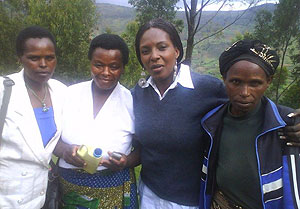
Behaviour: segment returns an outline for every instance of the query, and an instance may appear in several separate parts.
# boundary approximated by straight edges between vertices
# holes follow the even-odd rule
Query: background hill
[[[193,59],[192,63],[194,71],[210,73],[216,75],[218,62],[217,61],[220,54],[223,50],[229,46],[236,35],[247,31],[251,32],[253,30],[255,17],[258,11],[263,10],[274,11],[276,4],[264,4],[262,5],[253,7],[247,11],[241,19],[227,29],[220,35],[209,39],[196,46],[193,53]],[[125,30],[127,23],[135,19],[135,9],[128,7],[120,6],[104,3],[97,3],[97,11],[99,15],[98,27],[99,33],[103,33],[108,30],[119,35]],[[242,13],[244,11],[221,11],[213,20],[211,26],[194,38],[195,40],[199,39],[209,33],[211,29],[226,25],[234,20],[237,15]],[[184,20],[184,28],[180,35],[181,35],[184,47],[187,34],[187,26],[184,11],[177,11],[177,18]],[[204,23],[216,14],[212,11],[204,11],[203,14],[202,23]]]
[[[134,20],[135,18],[135,10],[132,8],[128,7],[120,6],[104,3],[97,3],[96,5],[97,9],[96,10],[99,15],[99,21],[98,19],[99,27],[99,31],[100,33],[104,33],[107,29],[109,29],[114,33],[118,34],[122,33],[125,29],[128,22]]]

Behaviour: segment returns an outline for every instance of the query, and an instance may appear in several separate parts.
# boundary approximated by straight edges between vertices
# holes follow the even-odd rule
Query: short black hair
[[[183,48],[181,40],[179,35],[175,27],[169,22],[160,18],[155,19],[151,20],[150,21],[140,27],[136,35],[135,44],[136,55],[141,65],[143,66],[140,55],[140,42],[141,38],[145,32],[151,28],[157,28],[162,30],[166,32],[169,36],[174,46],[175,47],[180,51],[179,55],[177,59],[178,64],[179,63],[183,57]]]
[[[120,51],[122,55],[122,61],[124,66],[128,63],[129,57],[129,50],[127,45],[123,39],[119,36],[114,34],[102,34],[97,36],[91,41],[91,42],[88,53],[88,59],[91,60],[92,58],[93,52],[94,52],[96,48],[102,48],[107,50],[114,49],[120,50]]]
[[[57,50],[56,46],[56,42],[54,37],[49,30],[46,29],[40,26],[30,26],[20,31],[17,37],[16,42],[16,53],[18,57],[21,57],[23,55],[25,48],[25,43],[28,39],[33,38],[49,38],[52,42],[56,51]]]

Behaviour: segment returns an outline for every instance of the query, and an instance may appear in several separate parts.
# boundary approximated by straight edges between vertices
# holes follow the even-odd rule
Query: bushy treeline
[[[243,34],[243,36],[238,36],[237,39],[245,38],[258,39],[262,41],[276,49],[280,57],[280,63],[274,76],[273,81],[267,92],[268,96],[277,103],[283,104],[295,108],[300,108],[300,28],[300,0],[280,0],[274,12],[266,11],[261,11],[255,18],[256,23],[254,31]]]
[[[87,57],[88,46],[96,26],[96,19],[97,21],[95,2],[92,0],[41,0],[2,0],[0,3],[0,74],[6,74],[18,71],[20,67],[15,51],[15,40],[19,31],[28,26],[33,25],[40,25],[50,30],[56,38],[58,51],[57,53],[58,63],[55,74],[55,77],[68,84],[89,78],[90,74],[89,63]]]

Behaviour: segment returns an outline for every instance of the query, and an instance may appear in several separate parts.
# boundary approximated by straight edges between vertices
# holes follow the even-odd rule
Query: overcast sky
[[[123,6],[132,7],[130,6],[132,5],[128,4],[128,0],[96,0],[98,4],[99,3],[107,3],[119,5]],[[233,5],[229,5],[223,8],[222,10],[226,11],[227,10],[242,10],[247,8],[247,5],[243,4],[242,4],[238,1]],[[210,11],[214,11],[218,9],[219,7],[218,5],[214,4],[214,5],[207,6],[205,10]],[[268,3],[275,3],[279,1],[280,0],[263,0],[259,3],[261,4]],[[177,5],[179,8],[180,6],[182,10],[183,8],[183,4],[182,0],[179,1]]]

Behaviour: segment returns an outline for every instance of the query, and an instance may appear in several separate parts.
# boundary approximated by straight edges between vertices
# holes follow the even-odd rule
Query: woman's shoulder
[[[144,88],[140,87],[137,83],[130,91],[131,94],[134,100],[142,96],[147,88]]]
[[[58,80],[54,79],[50,79],[48,82],[50,86],[55,88],[59,88],[64,89],[62,88],[66,89],[67,87],[65,84]]]
[[[207,92],[205,93],[216,94],[220,94],[220,92],[222,97],[223,97],[225,93],[225,88],[223,82],[219,79],[210,75],[206,75],[193,72],[191,72],[191,75],[194,86],[194,89],[200,93]]]
[[[117,87],[118,89],[118,94],[120,95],[118,95],[122,101],[127,102],[129,102],[131,105],[132,101],[132,95],[130,91],[130,89],[129,91],[126,87],[119,83]]]
[[[222,84],[222,81],[219,79],[213,76],[206,74],[201,74],[197,72],[192,71],[192,70],[189,65],[181,64],[180,70],[189,71],[191,76],[191,78],[193,82],[193,84],[197,86],[198,85],[215,85],[217,83]]]
[[[0,81],[2,86],[4,79],[4,77],[7,77],[14,81],[16,83],[20,83],[21,81],[24,82],[22,69],[20,72],[18,72],[7,75],[0,76]]]
[[[126,95],[131,95],[131,94],[130,90],[121,84],[119,82],[119,88],[120,92],[121,92]]]
[[[84,90],[91,90],[91,81],[83,81],[85,82],[81,82],[73,84],[67,87],[67,91],[76,91],[81,90],[79,91]]]
[[[213,85],[217,83],[221,84],[222,82],[221,80],[213,76],[206,74],[202,74],[195,72],[191,72],[191,75],[193,82],[197,83],[195,84],[209,85]]]

